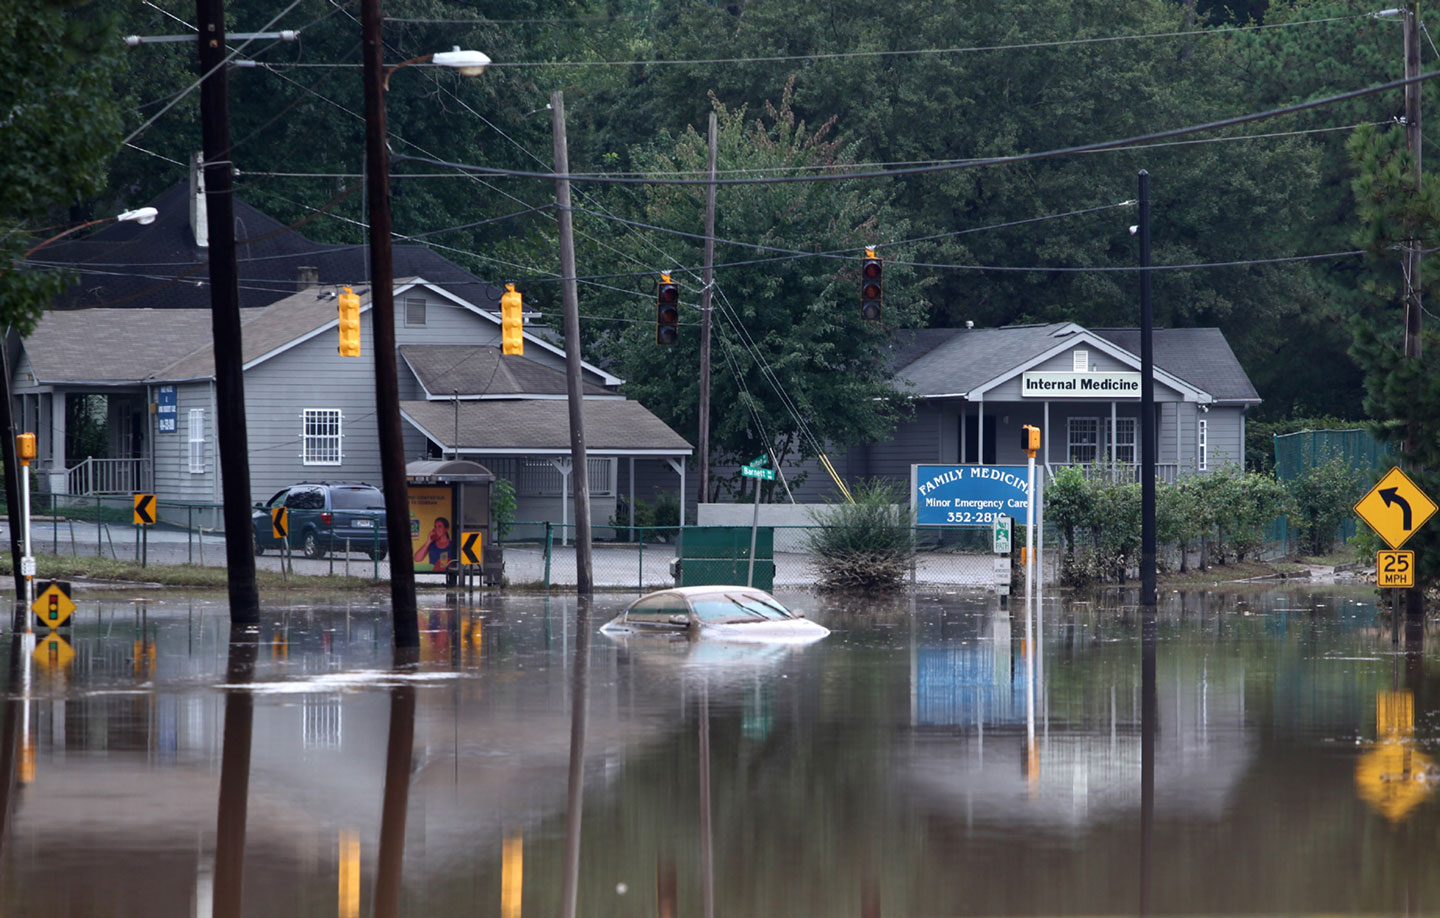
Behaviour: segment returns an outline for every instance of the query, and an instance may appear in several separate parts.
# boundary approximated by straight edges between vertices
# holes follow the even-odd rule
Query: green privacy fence
[[[1310,430],[1274,436],[1275,477],[1284,484],[1296,480],[1311,470],[1336,459],[1361,472],[1367,472],[1391,465],[1394,461],[1388,446],[1378,441],[1364,429]],[[1296,535],[1288,518],[1280,517],[1267,530],[1267,541],[1286,547],[1284,553],[1295,543]],[[1343,545],[1356,534],[1358,523],[1354,516],[1346,516],[1336,534],[1337,543]]]

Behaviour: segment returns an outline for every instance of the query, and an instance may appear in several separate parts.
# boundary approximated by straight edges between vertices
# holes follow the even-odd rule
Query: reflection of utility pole
[[[259,648],[259,634],[249,629],[236,629],[231,633],[227,664],[225,705],[216,843],[214,885],[214,915],[218,918],[238,918],[242,913],[242,898],[244,855],[247,830],[248,794],[253,733],[254,699],[248,684],[252,681]]]

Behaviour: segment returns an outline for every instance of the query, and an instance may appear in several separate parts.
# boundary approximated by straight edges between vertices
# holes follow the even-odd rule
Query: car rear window
[[[740,593],[725,593],[721,594],[708,594],[692,597],[692,604],[699,620],[709,623],[737,623],[787,619],[795,617],[783,608],[754,594]]]
[[[374,488],[338,488],[332,490],[331,497],[332,508],[339,510],[384,509],[383,493],[379,490]]]

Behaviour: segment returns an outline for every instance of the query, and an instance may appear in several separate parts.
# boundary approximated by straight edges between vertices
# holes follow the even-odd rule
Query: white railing
[[[1138,483],[1140,479],[1140,464],[1120,462],[1112,465],[1108,462],[1086,463],[1053,462],[1048,464],[1052,474],[1062,468],[1074,466],[1081,469],[1087,477],[1093,480],[1106,480],[1123,483]],[[1155,463],[1156,479],[1172,485],[1178,480],[1180,473],[1180,465],[1176,463]]]
[[[67,493],[73,495],[122,494],[151,491],[151,473],[149,461],[141,458],[120,459],[88,458],[81,463],[66,470]]]

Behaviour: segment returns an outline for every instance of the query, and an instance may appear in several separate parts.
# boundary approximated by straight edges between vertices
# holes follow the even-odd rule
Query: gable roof
[[[79,273],[77,283],[52,301],[54,309],[123,308],[210,308],[208,249],[196,246],[190,226],[188,181],[181,181],[149,202],[158,212],[153,224],[113,223],[84,239],[56,242],[26,261],[30,265],[64,267]],[[316,267],[321,285],[367,285],[369,276],[368,246],[316,243],[236,197],[233,202],[241,308],[263,307],[298,290],[298,268]],[[485,309],[497,308],[502,290],[422,245],[393,245],[393,276],[420,276],[449,289],[467,301]]]
[[[965,397],[981,393],[1049,355],[1083,343],[1098,347],[1139,368],[1139,329],[1087,329],[1075,323],[1055,323],[1044,325],[1010,326],[993,329],[948,329],[927,331],[945,332],[897,349],[897,354],[918,353],[909,363],[899,366],[894,373],[900,383],[919,397]],[[1260,399],[1219,328],[1153,330],[1154,355],[1157,379],[1203,400],[1258,403]]]
[[[445,450],[474,455],[512,455],[516,453],[570,455],[569,402],[562,400],[511,399],[462,401],[457,405],[443,401],[402,401],[401,412],[406,421]],[[585,429],[586,449],[590,455],[690,455],[694,449],[687,441],[639,403],[622,399],[585,399],[581,402]]]
[[[402,345],[399,350],[401,357],[411,369],[429,397],[443,400],[457,396],[463,398],[513,398],[517,396],[568,397],[567,379],[564,373],[518,355],[504,355],[499,347],[480,345]],[[582,383],[582,395],[618,398],[617,394],[600,386]]]

